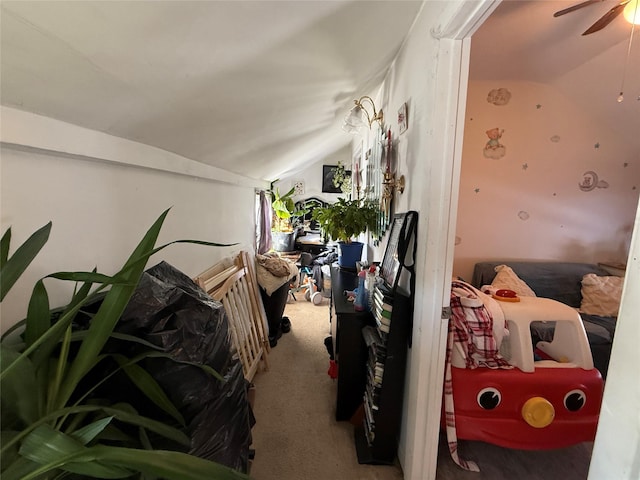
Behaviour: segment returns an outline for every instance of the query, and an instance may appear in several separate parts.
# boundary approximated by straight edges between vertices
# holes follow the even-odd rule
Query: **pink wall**
[[[606,125],[598,122],[552,87],[533,83],[505,81],[497,84],[493,82],[470,82],[468,93],[458,209],[454,274],[470,280],[475,261],[491,259],[542,259],[546,260],[598,262],[607,261],[622,262],[626,261],[640,186],[640,152],[630,152],[624,139]],[[487,132],[496,128],[502,136],[491,143]],[[500,88],[507,89],[508,95],[493,95],[489,93]],[[495,97],[510,97],[505,104],[495,104]]]

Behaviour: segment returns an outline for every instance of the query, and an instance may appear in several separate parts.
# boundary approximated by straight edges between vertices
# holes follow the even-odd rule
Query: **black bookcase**
[[[338,367],[336,409],[335,417],[337,421],[351,420],[362,403],[363,394],[366,380],[366,364],[368,352],[362,334],[363,327],[374,324],[373,318],[370,312],[358,312],[354,310],[353,302],[349,302],[345,294],[345,290],[352,291],[357,287],[358,278],[355,272],[342,270],[336,267],[332,267],[331,274],[331,293],[330,316],[331,333],[335,360]]]
[[[407,354],[411,337],[413,308],[415,235],[417,220],[416,211],[395,215],[381,268],[381,277],[385,280],[375,288],[371,314],[374,323],[363,327],[361,333],[366,350],[362,424],[355,429],[355,439],[358,461],[363,464],[391,464],[395,460],[401,423]],[[404,271],[409,275],[407,282],[409,289],[404,289],[398,285]]]

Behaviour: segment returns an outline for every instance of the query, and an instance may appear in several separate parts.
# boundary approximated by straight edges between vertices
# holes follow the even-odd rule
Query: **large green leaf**
[[[8,256],[9,244],[11,237],[10,228],[2,237],[0,249],[0,256],[3,260],[0,269],[0,303],[21,275],[46,243],[53,223],[49,222],[31,235],[15,252],[11,257]]]
[[[10,423],[9,416],[11,415],[23,421],[27,425],[37,420],[38,416],[38,391],[36,377],[36,373],[33,365],[28,359],[20,364],[11,374],[4,377],[0,383],[0,390],[2,397],[2,424],[3,430],[10,427]],[[0,345],[0,360],[1,364],[0,368],[4,369],[6,365],[12,364],[21,354],[1,344]]]
[[[4,265],[7,262],[10,245],[11,235],[11,228],[8,228],[4,235],[2,237],[0,241],[0,265]]]
[[[110,407],[99,405],[80,405],[61,409],[44,416],[34,422],[8,442],[3,444],[0,452],[5,452],[28,435],[35,429],[52,421],[74,414],[86,412],[104,412],[107,416],[111,416],[120,421],[133,425],[145,428],[151,431],[185,446],[190,446],[190,439],[182,431],[158,421],[139,415],[132,410],[128,410],[122,407]]]
[[[175,419],[182,425],[186,425],[182,415],[175,406],[152,376],[145,370],[134,362],[121,355],[115,355],[113,356],[129,378],[152,402]]]
[[[147,232],[125,264],[123,270],[128,270],[123,276],[128,284],[122,285],[113,285],[111,289],[106,295],[89,328],[89,334],[83,341],[78,352],[62,385],[57,403],[58,408],[66,404],[79,382],[92,366],[96,357],[104,346],[131,297],[147,262],[137,263],[136,268],[128,269],[129,265],[152,250],[154,246],[164,220],[169,210],[165,210]]]
[[[33,478],[42,473],[59,468],[70,472],[97,478],[124,478],[130,476],[133,472],[128,469],[114,465],[106,465],[96,460],[81,462],[73,462],[72,459],[80,454],[86,453],[89,449],[79,441],[43,424],[26,437],[19,451],[21,456],[42,466],[24,478]]]
[[[83,427],[73,432],[72,437],[84,445],[88,444],[91,441],[104,430],[114,417],[105,417]]]
[[[51,317],[48,294],[42,280],[39,280],[35,285],[29,303],[26,322],[25,335],[25,341],[27,346],[31,345],[47,331],[51,325]]]
[[[201,458],[178,452],[158,450],[153,451],[100,445],[86,448],[75,440],[48,427],[43,426],[32,433],[19,451],[25,457],[42,465],[39,469],[25,476],[20,480],[30,480],[45,472],[57,469],[61,469],[97,478],[124,478],[115,476],[119,467],[124,471],[136,471],[170,480],[249,480],[248,476],[229,468]],[[3,476],[3,480],[19,480],[16,478]]]

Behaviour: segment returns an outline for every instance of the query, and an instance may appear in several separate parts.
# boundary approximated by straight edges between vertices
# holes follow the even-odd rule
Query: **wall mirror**
[[[371,128],[371,132],[368,143],[369,147],[365,147],[366,174],[365,175],[366,187],[364,191],[364,199],[374,202],[381,207],[378,220],[378,231],[376,235],[372,234],[373,243],[377,246],[388,228],[390,219],[390,208],[382,208],[383,204],[383,193],[384,189],[383,182],[386,165],[386,155],[392,152],[385,152],[385,147],[386,135],[385,130],[378,122],[374,122]]]

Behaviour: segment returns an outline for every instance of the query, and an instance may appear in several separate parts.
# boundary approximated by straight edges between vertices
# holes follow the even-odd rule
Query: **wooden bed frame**
[[[232,266],[227,262],[219,262],[197,276],[192,280],[213,298],[223,304],[230,326],[230,334],[243,366],[244,376],[250,383],[261,365],[264,370],[268,370],[268,364],[267,355],[270,350],[266,325],[266,315],[259,291],[256,277],[255,264],[251,255],[247,251],[242,251],[234,258]]]

